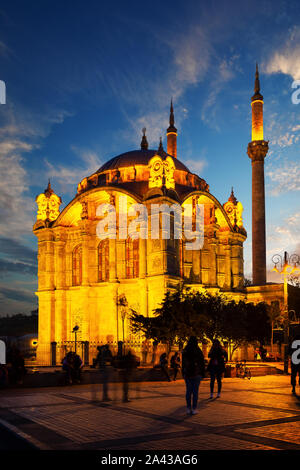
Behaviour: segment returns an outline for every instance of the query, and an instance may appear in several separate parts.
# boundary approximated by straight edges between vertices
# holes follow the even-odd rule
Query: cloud
[[[73,164],[71,165],[59,165],[51,163],[46,157],[45,162],[47,169],[47,173],[48,177],[55,179],[55,183],[58,187],[55,192],[63,191],[65,193],[73,193],[76,186],[83,178],[92,174],[99,169],[102,163],[98,155],[93,151],[84,149],[80,149],[75,146],[71,146],[72,149],[79,159],[79,163],[77,166]]]
[[[27,264],[36,265],[37,261],[37,255],[36,251],[35,251],[16,240],[10,238],[0,237],[0,253],[19,262]]]
[[[31,232],[34,218],[35,206],[34,198],[30,196],[30,185],[32,180],[26,169],[26,155],[40,146],[40,140],[48,135],[53,125],[64,121],[63,120],[70,114],[62,110],[52,111],[47,115],[42,116],[34,115],[22,109],[17,110],[12,104],[5,106],[5,112],[1,107],[0,114],[0,171],[1,175],[0,184],[0,236],[5,237],[19,238]]]
[[[271,183],[270,193],[275,196],[288,192],[293,191],[300,191],[300,163],[297,161],[290,161],[286,160],[284,163],[275,168],[274,166],[267,167],[266,174],[270,178],[272,185]]]
[[[230,58],[224,58],[216,62],[214,74],[215,78],[210,81],[210,86],[211,90],[208,95],[203,105],[201,114],[201,118],[204,123],[215,130],[219,131],[219,127],[216,123],[219,110],[218,107],[218,98],[223,89],[227,82],[233,79],[238,68],[236,63],[239,57],[237,54],[233,54]]]
[[[298,252],[300,254],[299,250],[300,246],[299,242],[300,222],[300,211],[285,218],[279,226],[274,224],[267,227],[268,237],[267,236],[268,241],[267,258],[270,259],[276,253],[281,253],[283,248],[282,247],[290,253]]]
[[[13,300],[19,302],[23,302],[31,304],[35,303],[36,299],[35,295],[32,291],[28,291],[24,289],[18,288],[19,289],[7,288],[6,286],[0,285],[0,303],[4,303],[5,304],[7,300]]]
[[[184,164],[188,167],[189,170],[201,176],[201,174],[203,170],[207,164],[207,161],[203,159],[196,160],[192,159],[187,159],[189,160],[184,160]]]
[[[185,89],[186,86],[194,85],[204,78],[209,67],[213,50],[213,48],[209,36],[203,27],[199,26],[191,28],[188,32],[188,34],[183,34],[181,38],[175,37],[175,41],[170,43],[171,49],[173,50],[176,75],[173,87],[175,94],[175,98],[181,95]]]
[[[0,259],[0,277],[4,278],[7,274],[8,273],[29,274],[35,276],[37,275],[37,266],[29,265],[24,263],[8,261],[3,259]]]
[[[37,255],[36,251],[35,251],[16,240],[4,237],[0,237],[0,276],[3,277],[10,273],[27,274],[36,276],[37,272]]]
[[[289,32],[288,36],[281,46],[277,50],[272,53],[264,67],[264,72],[268,74],[278,73],[282,73],[291,76],[295,80],[300,79],[300,27],[295,25]]]

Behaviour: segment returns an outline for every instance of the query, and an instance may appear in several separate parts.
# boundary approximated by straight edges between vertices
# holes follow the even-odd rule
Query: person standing
[[[191,336],[186,347],[184,349],[182,355],[182,372],[186,385],[186,394],[187,414],[197,414],[198,395],[200,383],[205,374],[205,366],[204,357],[202,352],[198,345],[197,337]]]
[[[178,372],[180,368],[180,357],[178,352],[174,352],[176,353],[171,357],[171,367],[173,370],[173,380],[176,381],[176,379]]]
[[[218,387],[217,398],[219,398],[221,393],[222,383],[222,376],[225,371],[225,365],[228,360],[228,356],[226,351],[223,348],[219,340],[213,340],[213,344],[208,356],[210,360],[208,365],[208,369],[211,378],[210,383],[210,398],[213,398],[214,386],[215,381],[217,378]]]

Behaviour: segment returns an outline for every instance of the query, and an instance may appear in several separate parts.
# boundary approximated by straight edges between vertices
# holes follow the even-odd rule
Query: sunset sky
[[[136,1],[20,1],[0,1],[0,79],[6,83],[6,105],[0,105],[0,314],[28,313],[38,305],[34,293],[37,285],[37,241],[32,232],[36,211],[35,196],[45,190],[49,177],[53,188],[62,198],[64,207],[76,194],[77,184],[83,177],[93,173],[108,159],[123,152],[139,148],[142,128],[146,126],[149,148],[157,149],[161,135],[166,148],[165,131],[167,127],[170,99],[174,98],[175,124],[178,129],[178,158],[208,182],[211,192],[223,204],[228,198],[233,185],[236,197],[244,205],[244,224],[248,234],[244,252],[246,277],[251,277],[251,163],[246,151],[251,135],[251,112],[250,99],[253,93],[255,66],[257,60],[260,69],[261,91],[264,97],[264,127],[270,150],[265,162],[266,184],[267,263],[270,268],[272,255],[282,251],[300,252],[299,232],[300,228],[300,106],[292,103],[293,81],[300,78],[300,5],[298,1],[163,1],[140,2]],[[268,280],[280,282],[280,277],[269,274]]]

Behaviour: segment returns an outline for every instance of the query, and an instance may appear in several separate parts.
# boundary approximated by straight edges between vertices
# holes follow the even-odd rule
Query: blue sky
[[[246,150],[251,137],[251,113],[250,98],[253,93],[255,62],[259,62],[262,91],[265,103],[265,139],[270,141],[270,150],[266,162],[267,260],[269,265],[273,253],[299,250],[300,208],[299,202],[300,178],[299,142],[300,132],[300,106],[291,102],[293,80],[300,79],[300,6],[298,1],[168,1],[137,2],[133,1],[20,1],[0,2],[0,79],[6,81],[7,103],[0,108],[0,315],[29,311],[36,307],[36,240],[32,233],[36,209],[35,196],[44,190],[50,176],[52,186],[66,204],[75,196],[77,183],[114,155],[139,147],[142,127],[146,127],[150,148],[157,148],[160,135],[164,136],[167,125],[170,99],[173,95],[178,136],[178,157],[209,183],[211,191],[222,203],[226,201],[233,185],[237,197],[244,206],[244,223],[249,235],[245,248],[245,273],[248,278],[251,272],[251,166]],[[269,280],[278,280],[270,274]]]

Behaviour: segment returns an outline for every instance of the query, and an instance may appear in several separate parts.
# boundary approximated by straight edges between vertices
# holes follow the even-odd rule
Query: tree
[[[145,317],[134,312],[131,317],[132,329],[134,333],[141,332],[149,339],[167,344],[169,349],[174,344],[185,343],[191,335],[197,336],[200,341],[219,339],[228,342],[230,346],[230,359],[236,349],[244,344],[258,342],[264,342],[270,333],[270,324],[266,304],[262,303],[256,305],[242,301],[236,302],[227,298],[222,294],[211,294],[207,292],[199,293],[182,287],[173,292],[167,292],[160,307],[155,310],[153,317]]]
[[[169,351],[173,344],[180,344],[186,342],[191,335],[196,335],[200,339],[204,340],[204,325],[207,317],[203,314],[203,308],[199,309],[199,303],[196,296],[188,289],[180,287],[174,292],[167,291],[160,307],[155,310],[153,317],[145,317],[134,312],[131,316],[131,325],[133,333],[142,332],[149,339],[167,344]]]

